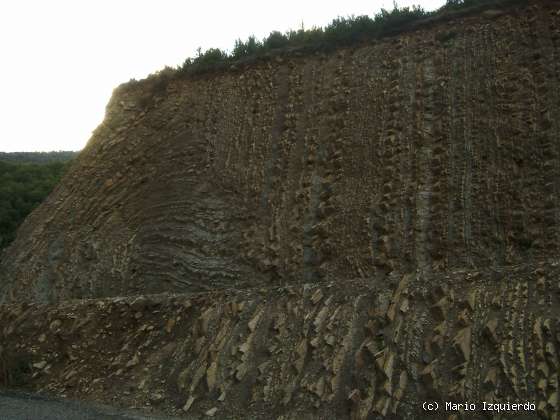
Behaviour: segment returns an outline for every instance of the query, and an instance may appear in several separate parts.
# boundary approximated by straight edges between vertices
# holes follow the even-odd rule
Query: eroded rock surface
[[[3,382],[13,384],[18,373],[27,388],[133,406],[148,406],[193,417],[302,419],[307,418],[424,418],[421,401],[531,401],[542,418],[558,418],[559,289],[557,259],[560,243],[560,92],[560,3],[552,1],[440,23],[367,45],[325,53],[277,58],[191,79],[175,79],[157,91],[149,80],[119,87],[108,105],[106,118],[61,184],[24,223],[15,242],[0,257],[0,358]],[[460,414],[438,412],[441,419]]]
[[[297,419],[312,418],[362,419],[391,417],[417,419],[427,416],[422,407],[423,401],[534,402],[536,411],[521,413],[531,417],[557,418],[560,332],[560,268],[557,263],[480,273],[459,271],[427,278],[421,275],[388,275],[383,284],[361,279],[348,280],[343,288],[335,282],[257,290],[208,292],[195,295],[148,295],[135,297],[72,301],[54,305],[30,303],[5,305],[0,312],[3,360],[26,362],[31,368],[25,375],[28,389],[59,395],[96,400],[128,407],[149,407],[172,414],[200,418],[213,415],[219,418]],[[453,413],[440,411],[433,418],[446,418]],[[488,418],[480,410],[467,418]]]
[[[517,264],[556,254],[559,250],[560,210],[558,188],[560,177],[558,65],[560,27],[557,2],[543,2],[496,17],[475,16],[426,28],[368,45],[324,54],[273,60],[235,71],[205,76],[194,80],[176,80],[154,96],[147,83],[124,86],[116,90],[105,119],[62,184],[27,221],[2,259],[1,298],[5,301],[32,299],[40,301],[174,291],[197,291],[226,287],[364,277],[381,272]]]

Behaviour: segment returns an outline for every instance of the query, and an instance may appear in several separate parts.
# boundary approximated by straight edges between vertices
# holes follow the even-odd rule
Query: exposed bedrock
[[[390,274],[380,285],[361,279],[348,280],[342,289],[339,282],[234,291],[226,290],[188,295],[167,294],[69,301],[58,304],[13,304],[0,306],[0,387],[3,381],[31,390],[124,406],[150,408],[194,419],[207,418],[210,413],[221,419],[412,419],[559,418],[560,270],[557,263],[484,272],[455,271],[432,277]],[[534,403],[529,410],[517,409],[499,413],[483,410],[483,403]],[[443,403],[474,403],[477,409],[466,413],[444,408]],[[430,413],[423,410],[423,402],[439,402],[440,410]]]
[[[488,14],[440,24],[367,45],[325,54],[278,59],[191,80],[174,80],[161,92],[154,93],[147,81],[118,87],[107,109],[107,117],[60,186],[20,229],[16,242],[2,255],[1,300],[28,299],[53,302],[64,298],[97,297],[169,291],[197,291],[225,287],[239,287],[370,276],[395,270],[428,272],[453,268],[501,266],[535,261],[558,254],[560,221],[558,197],[560,178],[559,50],[560,18],[556,2],[542,3],[500,15]]]
[[[104,120],[56,190],[25,220],[13,244],[0,255],[0,385],[136,407],[149,407],[190,418],[336,419],[424,418],[423,401],[535,403],[535,411],[514,413],[520,418],[559,418],[560,264],[560,2],[540,1],[502,11],[489,11],[427,26],[390,38],[332,52],[281,56],[191,78],[175,78],[166,86],[153,78],[120,86],[113,94]],[[436,412],[433,419],[485,418],[489,413]]]

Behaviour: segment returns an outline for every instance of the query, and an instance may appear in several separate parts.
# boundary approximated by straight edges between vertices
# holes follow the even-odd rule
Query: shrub
[[[235,45],[231,55],[233,59],[238,59],[249,56],[257,55],[263,48],[263,44],[256,40],[255,36],[250,36],[246,42],[239,39],[235,42]]]
[[[345,17],[339,17],[333,20],[324,30],[326,42],[338,45],[347,45],[361,40],[365,38],[367,33],[372,30],[373,21],[367,16],[360,16],[356,18],[354,17],[343,18]]]
[[[318,45],[324,42],[324,33],[323,28],[319,27],[313,27],[308,30],[302,28],[296,31],[292,30],[288,31],[286,35],[289,45],[298,47],[305,46],[314,45]]]
[[[268,50],[282,48],[288,46],[289,40],[287,36],[277,31],[272,31],[268,37],[263,40],[263,46],[265,50]]]
[[[227,64],[231,57],[225,51],[215,48],[211,48],[202,53],[201,47],[197,51],[198,55],[195,59],[188,58],[184,63],[180,70],[183,73],[192,74],[201,73],[210,70],[220,68]]]
[[[15,237],[16,230],[28,214],[42,202],[58,182],[69,166],[69,162],[53,162],[42,164],[37,164],[25,162],[5,162],[0,160],[0,249],[8,245]]]
[[[412,9],[408,7],[400,8],[396,7],[390,12],[382,8],[379,13],[375,15],[375,22],[377,29],[377,37],[395,33],[400,31],[409,24],[431,15],[431,13],[426,12],[419,6],[414,6]]]
[[[324,28],[316,27],[307,30],[303,28],[282,33],[278,31],[272,32],[260,42],[252,35],[245,41],[237,39],[230,54],[220,49],[210,48],[203,53],[199,48],[196,58],[187,58],[182,66],[174,74],[195,74],[220,69],[238,60],[253,57],[288,48],[321,49],[353,44],[386,36],[393,35],[408,29],[421,20],[430,17],[445,17],[461,10],[470,11],[492,6],[503,6],[523,3],[527,0],[447,0],[445,5],[434,12],[426,12],[421,6],[405,7],[398,7],[395,2],[392,10],[383,9],[372,17],[366,15],[345,17],[338,17]],[[444,35],[439,39],[444,42],[454,37],[455,33],[449,32],[449,39]]]

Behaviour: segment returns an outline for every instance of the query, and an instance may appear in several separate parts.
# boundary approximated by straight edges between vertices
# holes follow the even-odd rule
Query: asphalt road
[[[171,417],[152,417],[130,411],[96,404],[50,398],[33,394],[24,394],[26,393],[0,391],[0,420],[102,420],[106,419],[117,420],[146,420],[151,419],[156,420],[171,420]]]

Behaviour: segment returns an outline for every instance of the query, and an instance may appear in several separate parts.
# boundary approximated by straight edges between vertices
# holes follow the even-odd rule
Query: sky
[[[261,39],[274,30],[283,32],[301,27],[324,26],[337,16],[372,15],[382,8],[392,9],[393,0],[370,0],[318,1],[292,0],[270,1],[239,0],[233,1],[202,0],[194,2],[183,0],[33,0],[7,0],[0,3],[0,152],[26,151],[79,150],[85,146],[93,131],[102,121],[106,105],[114,88],[132,78],[140,79],[166,66],[175,67],[182,64],[187,57],[196,55],[197,48],[207,49],[213,47],[230,51],[236,39],[245,39],[252,34]],[[446,0],[398,0],[399,7],[419,4],[427,11],[443,6]]]

